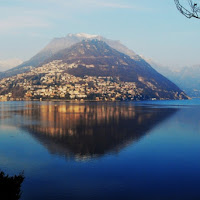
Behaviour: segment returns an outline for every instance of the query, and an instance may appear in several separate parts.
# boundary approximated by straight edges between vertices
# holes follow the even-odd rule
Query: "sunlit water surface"
[[[51,102],[0,102],[0,169],[12,176],[24,171],[25,179],[22,185],[22,200],[31,200],[96,199],[107,199],[166,200],[200,200],[200,99],[196,99],[188,101],[162,101],[114,103],[73,103]]]

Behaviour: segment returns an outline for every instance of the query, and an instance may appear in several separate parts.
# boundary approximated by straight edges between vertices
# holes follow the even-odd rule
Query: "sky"
[[[200,58],[199,54],[200,50],[199,40],[200,30],[200,20],[196,19],[188,19],[179,13],[173,0],[81,0],[0,0],[0,60],[6,60],[14,58],[27,60],[37,53],[55,37],[63,37],[70,33],[80,33],[98,34],[110,39],[119,40],[128,47],[133,50],[138,54],[150,59],[165,66],[178,67],[196,65],[200,64]]]

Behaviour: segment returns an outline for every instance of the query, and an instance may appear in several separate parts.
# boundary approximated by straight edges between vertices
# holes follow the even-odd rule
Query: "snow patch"
[[[69,36],[74,36],[84,38],[91,39],[96,38],[99,36],[97,35],[93,35],[85,33],[78,33],[76,34],[69,34]]]

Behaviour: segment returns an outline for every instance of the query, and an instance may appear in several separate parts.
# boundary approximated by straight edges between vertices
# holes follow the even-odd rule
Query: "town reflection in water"
[[[159,108],[134,106],[134,104],[121,104],[111,103],[106,104],[102,103],[75,104],[65,103],[67,104],[51,103],[39,104],[31,103],[27,105],[27,109],[25,109],[18,111],[19,115],[30,122],[23,124],[23,128],[27,130],[35,138],[46,147],[51,154],[55,154],[69,158],[74,158],[82,160],[101,156],[110,153],[117,153],[123,148],[130,144],[137,141],[150,131],[154,127],[177,111],[175,108]]]

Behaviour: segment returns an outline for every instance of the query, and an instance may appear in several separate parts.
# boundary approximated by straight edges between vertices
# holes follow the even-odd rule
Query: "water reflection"
[[[48,149],[51,154],[57,154],[69,158],[74,156],[78,159],[85,159],[93,157],[97,157],[109,153],[116,153],[129,144],[138,140],[159,123],[170,116],[177,111],[177,109],[171,108],[162,108],[144,107],[122,104],[56,104],[38,104],[30,103],[26,109],[18,111],[18,114],[27,122],[22,126],[28,131]]]

